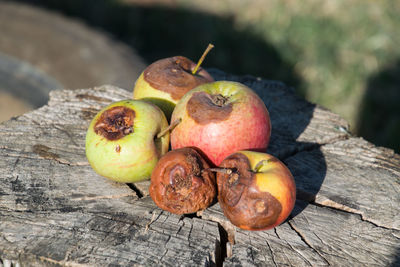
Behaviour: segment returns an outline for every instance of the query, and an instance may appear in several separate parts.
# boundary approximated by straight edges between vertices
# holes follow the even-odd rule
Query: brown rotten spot
[[[170,151],[161,158],[153,171],[151,178],[150,195],[157,206],[164,210],[177,214],[184,214],[193,213],[206,208],[212,203],[216,195],[215,177],[213,173],[203,170],[209,168],[208,164],[200,154],[194,148],[186,147],[179,149]]]
[[[179,100],[185,93],[201,84],[214,81],[214,80],[208,72],[201,68],[194,74],[191,72],[196,68],[196,64],[188,58],[180,56],[173,57],[162,59],[155,62],[148,66],[144,71],[144,80],[148,82],[153,88],[169,93],[174,100]]]
[[[229,99],[225,97],[220,94],[209,94],[205,92],[196,92],[190,98],[186,107],[187,108],[187,112],[191,118],[193,118],[197,123],[202,124],[207,124],[213,122],[217,123],[218,122],[228,119],[232,111],[232,105],[229,101]]]
[[[121,106],[115,106],[103,112],[96,123],[94,127],[95,133],[104,137],[107,139],[112,141],[120,139],[125,136],[133,132],[133,128],[135,115],[135,111],[129,108]]]

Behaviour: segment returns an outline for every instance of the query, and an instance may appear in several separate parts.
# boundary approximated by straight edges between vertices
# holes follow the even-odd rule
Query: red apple
[[[264,103],[252,89],[238,82],[226,81],[220,81],[200,85],[185,94],[177,104],[172,114],[171,121],[182,120],[171,132],[171,148],[175,149],[190,146],[198,147],[217,167],[225,157],[237,151],[242,150],[266,151],[270,139],[271,127],[269,113]]]
[[[296,186],[292,174],[284,164],[276,158],[268,154],[250,151],[240,151],[229,156],[221,163],[220,168],[224,168],[225,172],[217,172],[218,198],[221,207],[226,217],[235,225],[246,230],[263,230],[270,229],[282,223],[290,214],[294,206],[296,198]]]

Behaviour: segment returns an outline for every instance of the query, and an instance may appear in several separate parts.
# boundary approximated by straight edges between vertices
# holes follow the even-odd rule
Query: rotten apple
[[[216,196],[216,185],[214,173],[204,170],[209,168],[209,166],[202,156],[195,148],[187,147],[170,151],[163,156],[157,164],[151,176],[151,184],[149,190],[150,195],[157,206],[164,210],[177,214],[195,213],[206,208],[212,203]]]
[[[86,156],[91,166],[97,173],[114,181],[129,183],[149,179],[152,171],[160,157],[168,151],[169,145],[169,132],[165,132],[162,137],[156,135],[169,126],[163,113],[157,106],[144,101],[136,100],[124,100],[122,101],[114,102],[103,109],[94,117],[88,129],[86,136]]]
[[[284,164],[276,158],[271,155],[264,153],[249,151],[239,151],[227,157],[219,166],[225,172],[217,172],[218,200],[225,216],[235,225],[240,228],[247,230],[264,230],[272,228],[282,223],[290,214],[294,206],[296,198],[296,186],[292,174]]]
[[[201,84],[214,81],[211,75],[205,70],[199,67],[200,64],[205,55],[211,48],[208,48],[203,55],[198,64],[183,56],[176,56],[159,60],[148,66],[141,74],[137,80],[134,87],[133,94],[133,99],[144,99],[157,105],[163,110],[167,117],[169,119],[176,104],[185,93]]]
[[[201,85],[185,94],[176,106],[172,114],[171,121],[182,121],[171,131],[171,148],[175,149],[188,146],[198,147],[217,167],[223,159],[229,155],[237,151],[242,150],[266,151],[269,142],[271,131],[271,125],[268,111],[264,103],[253,90],[241,83],[230,81],[218,81]]]

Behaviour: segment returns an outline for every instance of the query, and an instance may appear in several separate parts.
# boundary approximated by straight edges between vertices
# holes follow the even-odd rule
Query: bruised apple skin
[[[133,91],[133,99],[144,99],[158,105],[164,112],[169,119],[176,104],[185,93],[201,84],[215,81],[208,72],[201,68],[194,74],[191,73],[195,69],[196,64],[186,57],[180,56],[176,56],[159,60],[148,66],[140,75],[135,84]]]
[[[164,129],[168,127],[168,123],[162,111],[156,106],[147,102],[138,100],[123,100],[111,104],[100,111],[93,119],[88,129],[86,136],[86,156],[92,168],[99,174],[112,180],[119,182],[130,183],[149,179],[154,168],[159,158],[168,151],[169,145],[169,132],[157,139],[157,134]]]
[[[175,108],[172,115],[171,122],[181,118],[181,122],[171,131],[171,148],[175,149],[188,146],[198,147],[217,167],[226,156],[240,150],[253,150],[262,152],[266,151],[269,142],[271,131],[271,125],[268,111],[264,103],[253,90],[241,83],[229,81],[219,81],[201,85],[184,95]]]
[[[240,151],[229,156],[220,164],[219,168],[227,168],[233,171],[231,174],[217,173],[218,195],[218,200],[225,216],[235,225],[240,228],[246,230],[267,230],[279,225],[288,217],[294,206],[296,198],[296,186],[292,174],[284,164],[276,158],[268,154],[264,153],[249,151]]]
[[[177,214],[184,214],[193,213],[205,209],[213,202],[216,197],[216,185],[214,173],[206,170],[210,167],[201,155],[195,148],[186,147],[179,149],[170,151],[163,156],[159,161],[152,174],[151,179],[151,183],[149,191],[151,197],[157,206],[164,210]]]

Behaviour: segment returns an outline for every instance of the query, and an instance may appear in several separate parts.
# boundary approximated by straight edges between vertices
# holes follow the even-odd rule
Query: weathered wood
[[[379,148],[349,134],[347,123],[338,116],[320,107],[309,103],[294,95],[293,91],[280,83],[248,77],[236,77],[217,70],[210,70],[215,78],[241,81],[257,91],[269,108],[273,128],[269,152],[283,160],[293,172],[299,192],[295,209],[286,222],[272,230],[257,232],[243,231],[232,226],[223,215],[218,203],[195,216],[178,216],[159,210],[148,196],[148,181],[129,185],[112,182],[96,174],[86,162],[84,147],[86,129],[91,119],[99,109],[111,102],[131,97],[132,93],[109,85],[91,89],[55,91],[51,93],[48,105],[0,125],[0,258],[6,263],[10,261],[32,265],[84,265],[88,266],[121,265],[162,265],[171,266],[216,265],[237,266],[248,265],[309,266],[324,265],[345,266],[374,265],[381,266],[399,263],[396,257],[400,250],[400,180],[400,156],[385,148]]]

